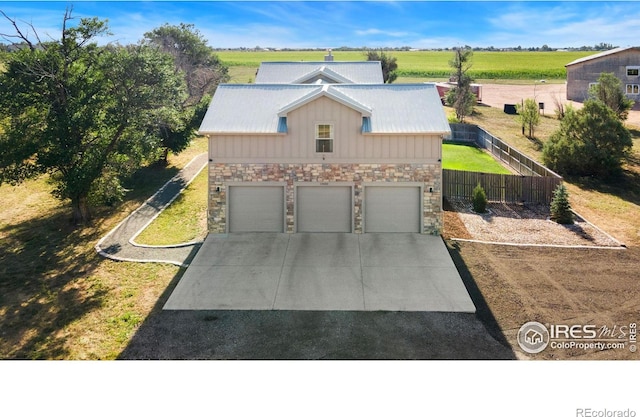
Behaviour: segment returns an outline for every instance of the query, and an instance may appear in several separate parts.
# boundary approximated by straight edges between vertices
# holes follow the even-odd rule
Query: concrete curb
[[[165,259],[167,250],[194,247],[201,245],[203,241],[196,241],[172,245],[143,245],[135,243],[135,238],[157,218],[184,190],[202,171],[208,164],[208,155],[204,153],[196,156],[177,174],[168,181],[156,192],[98,241],[94,247],[97,253],[106,258],[116,261],[147,263],[167,263],[182,267],[186,267],[190,265],[185,260],[181,261],[173,259]],[[152,216],[126,241],[122,240],[118,243],[121,247],[125,247],[129,246],[133,248],[144,249],[147,251],[147,255],[151,252],[153,256],[145,256],[138,257],[124,256],[118,256],[105,251],[102,246],[107,240],[143,209],[150,207],[152,202],[171,184],[181,180],[186,180],[185,184],[164,204],[157,208],[157,212]],[[202,165],[192,174],[188,178],[183,176],[186,170],[203,158]],[[157,253],[158,259],[154,258]]]
[[[183,188],[176,194],[163,206],[159,210],[157,214],[150,218],[148,222],[129,239],[129,243],[136,247],[155,249],[153,248],[175,248],[188,246],[192,246],[197,244],[201,244],[205,241],[201,240],[171,245],[150,245],[140,244],[134,241],[165,209],[175,201],[178,197],[208,165],[208,161],[207,160],[187,182]],[[167,185],[180,175],[179,173],[166,183],[151,197],[144,204],[153,199],[153,197],[160,193]],[[183,170],[190,166],[193,163],[195,163],[196,159],[202,156],[202,153],[190,161],[183,169]]]
[[[543,244],[530,244],[507,242],[498,242],[477,240],[471,239],[454,238],[444,239],[446,240],[464,242],[485,244],[496,245],[511,246],[520,247],[542,247],[555,248],[578,249],[599,249],[620,250],[624,250],[628,249],[624,245],[618,246],[600,246],[578,245],[565,245]]]
[[[583,216],[574,210],[570,210],[574,213],[574,215],[580,218],[586,223],[597,230],[601,233],[608,237],[611,240],[615,242],[620,246],[626,249],[626,245],[621,242],[594,224],[589,221]]]

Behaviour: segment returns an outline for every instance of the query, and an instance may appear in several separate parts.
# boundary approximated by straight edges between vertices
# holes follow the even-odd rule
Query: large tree
[[[383,75],[383,83],[391,83],[397,79],[397,75],[396,71],[398,66],[397,63],[397,58],[385,53],[384,51],[368,50],[366,53],[366,57],[367,61],[380,61],[382,69]]]
[[[590,97],[601,101],[608,107],[614,111],[620,120],[627,120],[629,110],[633,107],[634,102],[626,97],[622,89],[622,82],[612,73],[601,73],[596,84],[590,88],[589,93]]]
[[[449,65],[453,70],[452,79],[457,85],[448,91],[445,97],[445,102],[454,108],[458,121],[464,122],[465,117],[470,115],[473,111],[473,107],[476,101],[476,97],[471,88],[472,78],[467,74],[472,65],[472,60],[473,52],[470,48],[455,48],[453,59],[449,61]]]
[[[14,20],[9,19],[16,31],[14,37],[28,46],[10,54],[0,79],[0,182],[15,183],[47,172],[55,185],[54,194],[61,199],[70,199],[73,210],[73,220],[78,224],[90,221],[89,197],[101,194],[117,198],[122,189],[119,182],[121,177],[135,168],[160,145],[158,137],[153,134],[155,122],[161,113],[171,111],[184,100],[184,83],[174,72],[171,57],[156,50],[141,46],[97,46],[95,39],[108,33],[107,23],[94,18],[84,18],[72,27],[72,10],[68,8],[64,15],[60,40],[32,42]]]
[[[163,141],[164,150],[161,160],[166,163],[169,150],[176,153],[185,149],[193,138],[202,120],[203,114],[202,110],[208,105],[210,95],[214,92],[217,85],[229,81],[228,68],[220,60],[211,47],[207,45],[207,41],[193,25],[181,23],[177,26],[166,24],[144,34],[144,44],[156,48],[172,56],[176,73],[184,78],[188,92],[177,113],[165,113],[165,118],[158,121],[157,125]]]
[[[554,132],[544,146],[543,151],[543,161],[550,168],[563,174],[582,176],[595,176],[606,177],[621,172],[623,158],[627,156],[633,145],[630,133],[612,110],[599,100],[586,100],[582,109],[576,110],[571,107],[568,108],[558,131]]]

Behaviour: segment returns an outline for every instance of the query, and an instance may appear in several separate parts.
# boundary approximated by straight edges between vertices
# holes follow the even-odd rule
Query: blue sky
[[[75,16],[108,19],[113,36],[101,42],[135,43],[148,31],[163,24],[192,23],[198,28],[213,47],[334,47],[344,46],[438,48],[466,45],[483,47],[538,46],[545,44],[556,48],[592,45],[602,42],[623,46],[640,45],[640,3],[633,1],[611,2],[587,1],[578,2],[446,1],[314,1],[310,2],[258,1],[195,1],[78,1],[73,4]],[[59,37],[61,19],[68,2],[0,1],[0,9],[12,18],[33,24],[41,34]],[[6,19],[0,18],[0,33],[14,33]]]

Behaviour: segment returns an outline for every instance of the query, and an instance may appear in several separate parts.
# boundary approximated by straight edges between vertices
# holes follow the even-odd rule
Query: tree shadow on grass
[[[0,356],[6,358],[64,358],[68,352],[65,346],[66,338],[60,332],[64,327],[100,306],[106,291],[99,286],[80,285],[82,280],[93,272],[98,264],[95,251],[90,243],[99,237],[95,229],[84,228],[80,229],[71,226],[68,212],[62,209],[46,216],[2,227],[0,231],[3,237],[0,247],[0,304],[3,313],[0,323]]]
[[[104,224],[114,212],[113,207],[101,207],[94,209],[94,223],[81,227],[75,227],[70,221],[70,209],[67,204],[61,203],[58,208],[43,215],[20,222],[0,226],[0,319],[0,358],[15,359],[48,359],[68,357],[67,338],[62,331],[65,327],[103,305],[109,290],[97,279],[90,277],[103,260],[94,249],[94,244],[104,235]],[[127,182],[126,186],[131,189],[123,203],[141,204],[170,178],[178,172],[177,168],[162,168],[154,166],[139,169]]]
[[[612,195],[634,204],[640,205],[640,172],[626,169],[620,174],[606,179],[594,177],[579,177],[565,176],[565,180],[578,186],[583,189]],[[640,167],[640,161],[637,161],[635,166]]]

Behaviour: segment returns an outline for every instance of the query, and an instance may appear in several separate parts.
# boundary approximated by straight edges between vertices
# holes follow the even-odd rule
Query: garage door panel
[[[297,226],[296,228],[298,232],[341,232],[350,233],[352,230],[352,188],[349,186],[298,186],[296,190],[296,216]]]
[[[416,186],[369,186],[365,188],[365,202],[364,206],[365,224],[365,232],[376,232],[419,233],[421,225],[421,188]]]
[[[229,186],[229,208],[228,212],[229,228],[229,233],[242,232],[284,232],[284,186]]]

